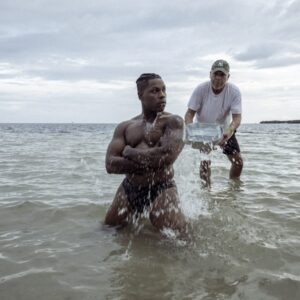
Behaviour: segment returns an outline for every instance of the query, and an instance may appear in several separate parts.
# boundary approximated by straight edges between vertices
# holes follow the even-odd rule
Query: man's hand
[[[232,114],[232,121],[229,127],[225,129],[223,133],[223,137],[222,139],[219,143],[220,147],[222,147],[223,148],[234,133],[235,131],[239,126],[241,122],[241,114]]]
[[[212,144],[208,143],[200,142],[191,142],[191,144],[192,148],[197,149],[199,149],[201,153],[208,154],[213,150],[215,149],[213,148]]]
[[[231,127],[233,126],[229,126],[229,127],[225,129],[223,133],[223,137],[221,141],[219,143],[220,147],[222,147],[223,148],[226,144],[229,139],[230,139],[233,134],[235,130]]]
[[[131,146],[127,145],[126,145],[124,149],[123,148],[122,156],[127,159],[131,159],[129,158],[131,157],[133,153],[132,154],[133,150],[132,152],[133,148]]]

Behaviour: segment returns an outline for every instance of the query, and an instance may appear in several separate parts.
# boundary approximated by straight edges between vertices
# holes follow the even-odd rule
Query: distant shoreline
[[[260,124],[271,124],[284,123],[295,124],[299,124],[300,122],[300,120],[293,120],[281,121],[277,120],[274,120],[270,121],[261,121]]]

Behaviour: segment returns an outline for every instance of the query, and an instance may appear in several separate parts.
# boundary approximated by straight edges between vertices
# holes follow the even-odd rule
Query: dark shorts
[[[165,190],[172,187],[176,187],[175,181],[173,179],[158,183],[158,184],[147,187],[143,187],[132,185],[126,177],[122,183],[124,189],[127,196],[130,207],[135,211],[142,213],[145,209],[149,207],[152,202]]]
[[[235,134],[235,132],[227,142],[223,149],[223,153],[227,155],[234,155],[240,153],[240,148],[238,142],[236,138]]]

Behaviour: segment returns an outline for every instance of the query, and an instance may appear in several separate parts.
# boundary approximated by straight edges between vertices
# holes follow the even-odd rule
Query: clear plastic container
[[[221,140],[223,135],[223,131],[222,127],[218,124],[212,123],[191,123],[186,126],[186,134],[185,141],[187,144],[191,144],[193,148],[197,148],[200,149],[204,147],[212,146],[218,144],[220,140]]]

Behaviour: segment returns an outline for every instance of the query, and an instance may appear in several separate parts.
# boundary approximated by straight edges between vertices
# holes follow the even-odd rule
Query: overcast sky
[[[300,0],[253,0],[249,1],[235,0],[230,1],[212,0],[208,1],[172,0],[147,1],[141,0],[27,0],[0,0],[0,123],[11,122],[56,122],[113,123],[128,119],[138,114],[141,109],[136,93],[135,80],[141,73],[152,72],[160,74],[166,83],[168,96],[166,110],[184,116],[190,96],[196,85],[208,79],[210,68],[214,60],[221,58],[228,60],[231,67],[230,81],[238,86],[242,93],[244,123],[254,123],[264,120],[300,119]]]

